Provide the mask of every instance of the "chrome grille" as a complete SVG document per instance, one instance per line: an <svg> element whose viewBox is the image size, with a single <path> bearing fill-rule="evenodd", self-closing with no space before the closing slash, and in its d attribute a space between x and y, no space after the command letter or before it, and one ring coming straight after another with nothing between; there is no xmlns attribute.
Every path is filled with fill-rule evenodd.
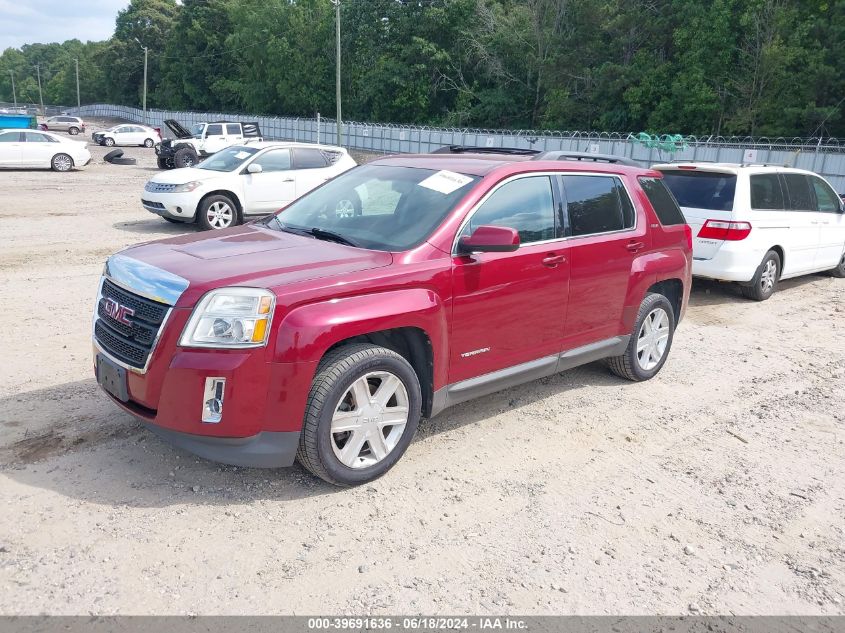
<svg viewBox="0 0 845 633"><path fill-rule="evenodd" d="M120 361L138 369L144 369L159 332L169 312L170 306L140 296L126 290L104 278L97 308L94 329L94 337L105 352ZM118 321L106 312L105 305L108 298L135 312L126 318L128 324Z"/></svg>
<svg viewBox="0 0 845 633"><path fill-rule="evenodd" d="M171 192L178 186L175 184L159 183L150 181L145 184L145 191L149 192L158 193L162 193Z"/></svg>

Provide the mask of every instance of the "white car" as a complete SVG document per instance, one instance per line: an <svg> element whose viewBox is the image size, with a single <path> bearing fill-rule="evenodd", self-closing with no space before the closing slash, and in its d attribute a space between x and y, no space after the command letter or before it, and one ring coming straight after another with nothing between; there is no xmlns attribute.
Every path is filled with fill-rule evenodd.
<svg viewBox="0 0 845 633"><path fill-rule="evenodd" d="M136 124L121 124L110 128L92 133L92 139L99 144L111 147L116 145L121 146L142 146L151 148L162 140L158 129Z"/></svg>
<svg viewBox="0 0 845 633"><path fill-rule="evenodd" d="M73 140L50 132L16 129L2 129L0 133L0 168L19 168L23 167L48 168L58 171L69 171L75 167L87 165L92 158L87 146L87 142Z"/></svg>
<svg viewBox="0 0 845 633"><path fill-rule="evenodd" d="M842 201L827 181L812 172L785 167L706 163L673 163L653 166L663 174L665 182L677 200L694 236L692 273L697 276L741 283L744 296L760 301L768 299L774 291L779 280L828 270L835 277L845 277L845 209Z"/></svg>
<svg viewBox="0 0 845 633"><path fill-rule="evenodd" d="M172 222L197 222L203 229L222 229L242 223L245 215L265 215L275 211L357 164L345 149L333 146L286 142L257 142L246 145L235 145L220 151L194 167L181 168L159 173L146 183L141 202L145 209ZM348 202L346 213L354 214L356 210L353 200Z"/></svg>

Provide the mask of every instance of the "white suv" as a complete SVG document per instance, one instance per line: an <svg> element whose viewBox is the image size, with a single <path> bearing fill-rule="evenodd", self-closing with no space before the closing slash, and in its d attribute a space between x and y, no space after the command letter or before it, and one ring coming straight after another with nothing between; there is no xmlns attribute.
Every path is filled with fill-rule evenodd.
<svg viewBox="0 0 845 633"><path fill-rule="evenodd" d="M676 198L694 235L693 275L740 283L745 297L761 301L770 298L779 280L829 270L835 277L845 277L845 211L842 200L825 180L812 172L784 167L706 163L673 163L653 166L663 174L665 182Z"/></svg>
<svg viewBox="0 0 845 633"><path fill-rule="evenodd" d="M222 150L202 162L196 167L186 167L158 173L146 183L141 202L145 209L171 222L197 222L203 229L221 229L240 224L246 215L265 215L278 210L330 179L358 165L345 149L333 146L285 142L257 142L246 145L235 145ZM355 213L354 203L350 201L351 212Z"/></svg>

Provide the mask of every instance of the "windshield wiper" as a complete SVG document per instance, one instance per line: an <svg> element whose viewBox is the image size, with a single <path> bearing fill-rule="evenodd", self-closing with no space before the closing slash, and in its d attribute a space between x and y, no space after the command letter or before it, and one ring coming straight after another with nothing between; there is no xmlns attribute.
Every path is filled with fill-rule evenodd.
<svg viewBox="0 0 845 633"><path fill-rule="evenodd" d="M356 242L344 236L334 232L316 227L314 227L306 232L318 239L333 241L342 244L354 247L361 247Z"/></svg>

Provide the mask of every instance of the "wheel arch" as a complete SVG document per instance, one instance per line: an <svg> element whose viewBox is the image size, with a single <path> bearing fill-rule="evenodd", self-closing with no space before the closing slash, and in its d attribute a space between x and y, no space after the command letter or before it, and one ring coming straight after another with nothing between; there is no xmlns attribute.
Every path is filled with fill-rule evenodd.
<svg viewBox="0 0 845 633"><path fill-rule="evenodd" d="M678 278L670 278L655 283L647 289L646 294L653 293L661 294L667 298L672 306L674 314L675 324L677 325L681 318L683 305L684 287L682 280Z"/></svg>
<svg viewBox="0 0 845 633"><path fill-rule="evenodd" d="M785 256L785 251L783 247L779 245L773 245L765 252L773 251L779 255L780 261L780 268L778 272L778 280L782 277L785 266L786 261Z"/></svg>

